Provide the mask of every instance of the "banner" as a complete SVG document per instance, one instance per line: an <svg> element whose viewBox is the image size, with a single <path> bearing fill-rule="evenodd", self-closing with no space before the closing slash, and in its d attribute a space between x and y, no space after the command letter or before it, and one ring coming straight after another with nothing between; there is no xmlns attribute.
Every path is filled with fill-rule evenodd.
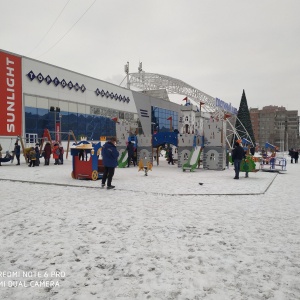
<svg viewBox="0 0 300 300"><path fill-rule="evenodd" d="M22 85L21 62L21 57L19 57L6 53L0 51L0 118L0 136L15 136L22 135Z"/></svg>

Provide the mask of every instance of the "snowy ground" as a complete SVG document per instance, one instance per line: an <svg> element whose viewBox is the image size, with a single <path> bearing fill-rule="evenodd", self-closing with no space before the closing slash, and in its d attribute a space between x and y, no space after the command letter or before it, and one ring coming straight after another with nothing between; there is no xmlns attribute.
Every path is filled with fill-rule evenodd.
<svg viewBox="0 0 300 300"><path fill-rule="evenodd" d="M70 160L59 166L42 166L29 169L23 160L21 167L7 162L0 167L1 222L0 255L0 299L77 299L127 299L221 299L272 299L285 300L300 299L300 203L299 164L289 164L285 175L262 172L250 173L250 178L233 179L234 173L233 169L222 171L197 170L193 173L185 172L162 161L158 167L154 166L147 177L136 168L117 169L113 180L116 190L100 189L100 181L75 180L71 178L72 165Z"/></svg>

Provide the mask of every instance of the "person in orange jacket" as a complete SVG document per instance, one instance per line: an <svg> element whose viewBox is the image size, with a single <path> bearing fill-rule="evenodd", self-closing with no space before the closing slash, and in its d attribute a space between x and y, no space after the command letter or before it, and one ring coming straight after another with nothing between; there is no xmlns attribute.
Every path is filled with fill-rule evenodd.
<svg viewBox="0 0 300 300"><path fill-rule="evenodd" d="M53 157L55 161L54 165L59 165L59 159L60 153L59 144L57 143L55 143L52 151Z"/></svg>

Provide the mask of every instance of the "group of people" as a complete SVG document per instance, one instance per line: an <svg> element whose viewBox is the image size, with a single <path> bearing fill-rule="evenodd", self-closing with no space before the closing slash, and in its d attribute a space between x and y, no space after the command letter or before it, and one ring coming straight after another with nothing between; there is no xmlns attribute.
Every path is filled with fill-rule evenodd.
<svg viewBox="0 0 300 300"><path fill-rule="evenodd" d="M40 157L44 157L45 162L44 165L49 165L50 163L51 154L52 154L55 161L54 165L58 165L63 164L63 161L64 149L62 145L58 143L55 143L52 149L50 142L47 142L41 154L40 149L40 144L36 143L35 147L26 148L25 151L25 155L28 162L28 167L32 167L39 166L40 164ZM20 165L20 162L21 148L18 142L16 142L14 148L13 152L13 156L8 153L8 154L5 155L9 155L11 160L15 156L17 161L16 165ZM0 146L0 153L1 153L2 148L0 144ZM2 158L2 153L1 155ZM0 164L1 166L1 161Z"/></svg>
<svg viewBox="0 0 300 300"><path fill-rule="evenodd" d="M36 147L30 147L28 155L27 153L27 158L29 163L28 166L31 167L39 166L40 164L40 158L44 156L44 165L50 165L50 161L51 155L52 153L54 161L54 165L58 165L63 164L63 160L64 150L63 146L58 143L54 143L53 148L51 146L50 142L47 142L41 154L40 151L40 146L38 142L35 146Z"/></svg>
<svg viewBox="0 0 300 300"><path fill-rule="evenodd" d="M112 179L114 175L115 169L118 165L118 161L119 153L116 147L116 139L115 136L102 146L102 156L104 168L104 171L102 179L102 187L105 187L107 180L107 189L112 189L116 187L112 185ZM51 149L51 144L47 142L42 153L45 160L45 165L49 165L50 161L51 153L55 161L54 165L64 164L63 163L64 148L58 143L53 144L55 145ZM242 161L246 157L246 153L243 148L237 140L234 145L234 149L232 151L232 159L234 166L235 175L234 179L239 179L240 166ZM29 152L29 167L39 166L40 162L40 152L39 145L37 142L36 146L31 148ZM131 141L129 141L126 149L128 152L128 163L127 167L129 167L132 160L134 167L137 163L136 150L134 146ZM298 164L299 151L294 149L290 149L289 154L291 157L291 163L293 163L293 159ZM17 160L17 165L20 165L20 147L17 142L15 144L14 153ZM173 157L171 149L167 152L169 153L168 157L169 159L168 163L174 164ZM0 154L2 149L1 144L0 145ZM248 173L247 171L245 177L248 177Z"/></svg>
<svg viewBox="0 0 300 300"><path fill-rule="evenodd" d="M232 160L234 165L235 175L234 179L239 179L239 175L240 167L242 160L245 158L246 154L246 153L243 148L239 143L238 141L234 143L234 148L232 151ZM296 162L294 163L298 163L299 153L299 151L300 150L291 148L290 150L289 148L289 155L291 159L291 163ZM247 171L245 177L248 177L248 173ZM253 155L254 155L254 153L250 153Z"/></svg>
<svg viewBox="0 0 300 300"><path fill-rule="evenodd" d="M50 161L51 153L55 161L54 165L58 165L63 164L64 149L62 145L55 142L52 149L50 142L46 142L46 143L41 155L40 152L40 147L39 143L36 143L35 147L30 147L26 153L27 158L29 163L28 166L31 167L39 166L41 157L44 157L45 165L49 165ZM119 153L116 147L116 138L112 137L102 148L102 156L104 168L104 171L102 179L102 187L104 187L107 181L107 189L112 189L116 186L111 185L115 169L118 165L118 161ZM14 149L14 154L17 160L17 164L15 165L20 165L20 157L21 151L20 146L16 141ZM133 147L129 146L130 158L133 160L134 165L136 165L136 151ZM2 158L2 147L0 143L0 158ZM132 143L129 141L129 145ZM130 159L128 165L129 167ZM1 166L1 160L0 163Z"/></svg>

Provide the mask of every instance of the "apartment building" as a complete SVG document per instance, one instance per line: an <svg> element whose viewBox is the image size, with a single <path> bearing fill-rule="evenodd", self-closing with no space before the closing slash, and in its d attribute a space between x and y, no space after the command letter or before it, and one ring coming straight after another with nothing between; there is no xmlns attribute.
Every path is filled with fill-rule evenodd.
<svg viewBox="0 0 300 300"><path fill-rule="evenodd" d="M299 118L297 110L287 110L284 106L279 107L270 105L271 106L266 106L261 109L255 108L250 108L250 116L253 130L256 142L260 147L264 147L265 143L268 142L278 147L282 151L286 151L290 148L300 148L299 129Z"/></svg>

